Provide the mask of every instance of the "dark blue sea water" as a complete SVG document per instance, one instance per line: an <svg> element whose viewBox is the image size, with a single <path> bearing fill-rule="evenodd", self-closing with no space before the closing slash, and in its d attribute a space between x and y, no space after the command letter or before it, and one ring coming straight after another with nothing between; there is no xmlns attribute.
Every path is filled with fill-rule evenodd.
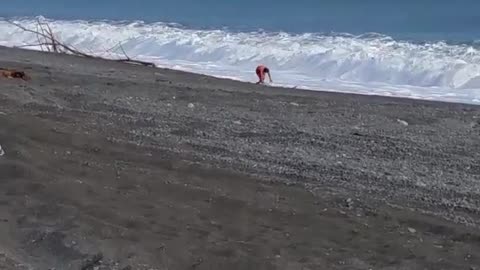
<svg viewBox="0 0 480 270"><path fill-rule="evenodd" d="M120 43L130 56L154 62L161 66L247 81L255 81L255 66L265 64L272 70L275 84L300 88L464 102L480 104L480 0L298 0L294 1L278 0L115 0L79 1L51 0L14 0L0 8L0 45L11 46L31 45L39 41L35 35L23 32L5 21L13 20L35 30L37 19L48 22L59 38L81 50L106 57L118 57Z"/></svg>
<svg viewBox="0 0 480 270"><path fill-rule="evenodd" d="M480 1L476 0L327 0L241 0L142 0L138 1L122 0L74 1L56 0L16 0L1 8L0 14L4 16L19 15L40 15L60 19L100 19L123 20L143 20L149 22L177 22L191 27L206 28L219 28L226 27L237 30L249 30L262 28L268 31L284 31L297 33L314 32L343 32L355 34L370 32L378 32L398 38L421 40L446 40L469 41L480 39Z"/></svg>

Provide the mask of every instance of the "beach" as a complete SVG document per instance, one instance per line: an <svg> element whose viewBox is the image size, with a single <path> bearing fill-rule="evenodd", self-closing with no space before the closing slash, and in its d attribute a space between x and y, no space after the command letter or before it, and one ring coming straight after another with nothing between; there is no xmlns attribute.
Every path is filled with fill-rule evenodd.
<svg viewBox="0 0 480 270"><path fill-rule="evenodd" d="M110 61L0 47L0 67L23 70L31 77L30 81L0 78L0 144L5 153L0 160L0 269L480 269L480 199L480 106L452 103L269 87L172 70L131 65Z"/></svg>

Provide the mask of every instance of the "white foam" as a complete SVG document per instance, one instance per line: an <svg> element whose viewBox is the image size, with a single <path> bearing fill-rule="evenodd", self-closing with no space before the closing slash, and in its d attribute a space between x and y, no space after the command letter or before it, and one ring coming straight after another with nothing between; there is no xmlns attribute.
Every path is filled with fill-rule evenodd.
<svg viewBox="0 0 480 270"><path fill-rule="evenodd" d="M451 45L441 42L425 44L418 44L396 41L388 37L377 34L371 34L362 36L309 34L295 35L284 33L264 33L260 32L240 33L217 30L201 30L187 29L162 23L147 24L140 22L127 23L72 21L49 21L53 30L61 40L83 51L110 57L118 57L119 50L105 52L121 43L130 56L153 61L161 66L174 68L221 77L250 81L256 81L254 70L257 64L266 64L271 68L274 81L277 85L292 86L303 88L428 99L477 103L480 98L480 50L466 45ZM15 46L35 43L37 39L35 35L20 30L0 19L0 45ZM16 21L27 27L35 29L36 19L23 18Z"/></svg>

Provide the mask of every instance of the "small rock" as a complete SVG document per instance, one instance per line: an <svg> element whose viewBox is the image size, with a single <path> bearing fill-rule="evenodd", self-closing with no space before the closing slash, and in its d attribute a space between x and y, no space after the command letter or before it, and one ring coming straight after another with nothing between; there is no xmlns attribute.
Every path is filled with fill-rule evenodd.
<svg viewBox="0 0 480 270"><path fill-rule="evenodd" d="M67 156L68 155L71 155L71 151L66 151Z"/></svg>
<svg viewBox="0 0 480 270"><path fill-rule="evenodd" d="M420 181L417 181L416 185L420 187L425 187L428 186L424 183Z"/></svg>
<svg viewBox="0 0 480 270"><path fill-rule="evenodd" d="M173 96L174 101L176 98L176 96Z"/></svg>
<svg viewBox="0 0 480 270"><path fill-rule="evenodd" d="M0 156L3 156L5 153L1 146L0 147Z"/></svg>
<svg viewBox="0 0 480 270"><path fill-rule="evenodd" d="M413 234L417 232L416 231L414 228L408 227L408 231Z"/></svg>
<svg viewBox="0 0 480 270"><path fill-rule="evenodd" d="M405 121L400 119L397 119L397 122L405 126L408 126L409 125L408 122Z"/></svg>
<svg viewBox="0 0 480 270"><path fill-rule="evenodd" d="M290 102L290 105L295 106L299 106L299 104L294 102Z"/></svg>
<svg viewBox="0 0 480 270"><path fill-rule="evenodd" d="M169 103L167 103L167 106L169 107L173 106Z"/></svg>
<svg viewBox="0 0 480 270"><path fill-rule="evenodd" d="M277 255L279 254L275 255L275 258L278 258L276 259L281 258L281 255Z"/></svg>
<svg viewBox="0 0 480 270"><path fill-rule="evenodd" d="M353 207L353 200L350 198L349 198L345 200L346 206L346 207L351 208Z"/></svg>
<svg viewBox="0 0 480 270"><path fill-rule="evenodd" d="M189 103L188 105L188 109L189 108L191 109L195 107L193 103Z"/></svg>
<svg viewBox="0 0 480 270"><path fill-rule="evenodd" d="M233 123L237 125L241 125L241 121L233 121Z"/></svg>

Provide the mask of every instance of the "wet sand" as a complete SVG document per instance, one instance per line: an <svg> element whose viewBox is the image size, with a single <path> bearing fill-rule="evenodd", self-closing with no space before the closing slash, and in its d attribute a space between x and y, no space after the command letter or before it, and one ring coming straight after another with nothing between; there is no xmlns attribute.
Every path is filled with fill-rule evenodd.
<svg viewBox="0 0 480 270"><path fill-rule="evenodd" d="M478 231L480 202L480 106L274 88L163 69L157 69L68 56L0 48L0 67L22 69L32 77L32 81L0 78L0 144L6 153L0 160L0 269L480 269L480 235Z"/></svg>

